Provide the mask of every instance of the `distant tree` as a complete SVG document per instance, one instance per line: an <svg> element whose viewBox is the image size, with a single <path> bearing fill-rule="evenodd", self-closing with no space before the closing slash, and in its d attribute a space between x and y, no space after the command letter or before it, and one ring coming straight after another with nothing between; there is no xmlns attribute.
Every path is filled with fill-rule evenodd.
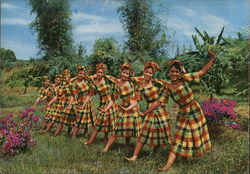
<svg viewBox="0 0 250 174"><path fill-rule="evenodd" d="M93 47L93 50L91 55L89 56L88 63L92 68L93 69L94 69L96 64L101 62L107 65L108 67L108 73L112 75L117 76L119 73L120 66L122 62L121 55L118 45L117 41L116 41L112 38L99 38L101 39L97 39Z"/></svg>
<svg viewBox="0 0 250 174"><path fill-rule="evenodd" d="M17 60L15 54L12 50L3 48L0 48L0 68L2 69L6 67L11 63L16 61Z"/></svg>
<svg viewBox="0 0 250 174"><path fill-rule="evenodd" d="M43 59L48 60L50 56L60 56L69 55L72 51L72 46L73 42L72 37L72 30L71 17L70 19L71 14L69 6L69 0L28 0L32 8L31 13L36 15L35 19L30 25L31 30L37 33L37 41L40 52L44 54Z"/></svg>
<svg viewBox="0 0 250 174"><path fill-rule="evenodd" d="M166 51L165 47L168 42L166 38L166 35L163 30L164 28L153 10L152 5L152 0L122 0L123 4L118 9L118 11L123 28L126 34L127 39L128 39L125 43L125 50L127 50L127 54L130 55L127 59L129 62L133 63L137 62L138 66L147 60L152 60L160 62L162 57L166 56Z"/></svg>

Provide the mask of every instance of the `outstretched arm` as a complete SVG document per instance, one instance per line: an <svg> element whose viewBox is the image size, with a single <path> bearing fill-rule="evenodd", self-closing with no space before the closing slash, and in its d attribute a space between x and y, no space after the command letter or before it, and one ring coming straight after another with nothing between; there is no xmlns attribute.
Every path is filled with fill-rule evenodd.
<svg viewBox="0 0 250 174"><path fill-rule="evenodd" d="M215 59L215 57L216 57L214 52L210 50L208 50L209 53L211 57L210 61L198 72L199 76L202 77L203 75L207 73L207 72L211 67Z"/></svg>
<svg viewBox="0 0 250 174"><path fill-rule="evenodd" d="M41 97L38 97L35 102L33 106L33 108L35 108L37 104L41 99Z"/></svg>

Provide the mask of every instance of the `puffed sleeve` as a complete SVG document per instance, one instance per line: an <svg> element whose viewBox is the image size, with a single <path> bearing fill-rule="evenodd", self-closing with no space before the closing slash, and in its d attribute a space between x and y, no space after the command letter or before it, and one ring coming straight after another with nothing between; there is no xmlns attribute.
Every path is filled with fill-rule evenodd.
<svg viewBox="0 0 250 174"><path fill-rule="evenodd" d="M104 76L110 80L110 81L114 83L118 83L119 82L118 78L112 77L114 76L106 75Z"/></svg>
<svg viewBox="0 0 250 174"><path fill-rule="evenodd" d="M183 79L189 82L194 83L199 83L200 81L200 76L198 72L195 72L191 73L187 73L182 76Z"/></svg>
<svg viewBox="0 0 250 174"><path fill-rule="evenodd" d="M158 100L159 101L163 103L167 103L169 98L169 91L167 89L167 81L162 81L162 80L160 81L164 83L163 84L161 88L160 88Z"/></svg>

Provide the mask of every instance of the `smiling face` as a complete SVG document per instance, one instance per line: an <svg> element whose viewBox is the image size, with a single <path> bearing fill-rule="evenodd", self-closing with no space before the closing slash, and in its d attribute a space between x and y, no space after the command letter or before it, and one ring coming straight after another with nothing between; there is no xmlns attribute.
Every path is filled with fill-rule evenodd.
<svg viewBox="0 0 250 174"><path fill-rule="evenodd" d="M60 83L61 79L60 78L56 78L55 80L55 84L57 87Z"/></svg>
<svg viewBox="0 0 250 174"><path fill-rule="evenodd" d="M85 73L83 70L79 71L77 74L77 78L80 80L84 79L86 74Z"/></svg>
<svg viewBox="0 0 250 174"><path fill-rule="evenodd" d="M129 79L130 75L130 70L128 69L123 69L121 72L120 76L121 80L126 81Z"/></svg>
<svg viewBox="0 0 250 174"><path fill-rule="evenodd" d="M175 81L179 80L181 75L181 71L177 68L175 66L171 66L173 67L170 67L168 74L171 79L171 81Z"/></svg>
<svg viewBox="0 0 250 174"><path fill-rule="evenodd" d="M149 67L145 69L143 75L144 73L144 76L145 80L149 80L153 78L152 77L154 73L152 68L150 67Z"/></svg>
<svg viewBox="0 0 250 174"><path fill-rule="evenodd" d="M50 80L48 79L44 81L44 86L47 87L50 85Z"/></svg>
<svg viewBox="0 0 250 174"><path fill-rule="evenodd" d="M98 79L101 79L104 75L104 70L100 68L100 69L97 70L96 73Z"/></svg>

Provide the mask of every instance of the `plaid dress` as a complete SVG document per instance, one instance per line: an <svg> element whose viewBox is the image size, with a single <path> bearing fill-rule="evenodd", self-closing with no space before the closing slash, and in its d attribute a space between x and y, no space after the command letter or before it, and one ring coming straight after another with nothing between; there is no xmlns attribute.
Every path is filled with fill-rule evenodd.
<svg viewBox="0 0 250 174"><path fill-rule="evenodd" d="M99 132L111 132L113 129L114 124L118 114L118 107L116 103L114 103L106 113L104 113L98 110L98 113L97 118L95 122L95 127L94 129ZM105 76L104 79L104 83L94 84L93 81L93 76L89 76L92 81L92 85L95 93L99 95L100 97L99 108L103 108L102 109L106 108L108 104L112 99L112 92L114 88L114 83L113 83L108 79Z"/></svg>
<svg viewBox="0 0 250 174"><path fill-rule="evenodd" d="M146 144L150 146L163 146L167 144L171 143L171 129L169 120L169 116L165 106L168 100L163 93L164 83L156 79L152 79L152 86L148 88L144 88L140 87L140 92L141 94L148 104L147 108L148 108L152 105L151 104L158 100L159 100L160 97L164 97L161 105L153 111L145 116L144 121L142 126L142 130L139 139L143 144ZM141 85L143 81L143 77L134 77L135 80Z"/></svg>
<svg viewBox="0 0 250 174"><path fill-rule="evenodd" d="M55 96L58 96L58 99L49 106L47 108L48 121L52 122L54 123L59 121L60 113L61 115L61 110L60 110L57 108L59 104L60 96L59 94L61 93L61 87L60 85L58 86L53 85L52 91L51 92L52 96L52 100ZM59 112L59 113L56 112L60 111Z"/></svg>
<svg viewBox="0 0 250 174"><path fill-rule="evenodd" d="M137 105L132 109L128 111L124 111L121 109L118 110L118 116L117 121L116 121L114 126L113 135L119 137L137 137L138 139L142 126L142 119L139 115L139 106ZM136 100L140 100L139 89L138 85L135 81L131 79L129 82L129 86L125 86L119 87L121 86L116 85L114 89L114 96L118 96L115 99L118 99L118 97L122 100L120 105L124 107L127 107ZM116 84L119 82L119 79L106 75L106 77Z"/></svg>
<svg viewBox="0 0 250 174"><path fill-rule="evenodd" d="M82 106L87 95L90 95L91 89L91 85L89 81L85 79L79 83L76 83L76 79L72 84L72 88L75 101L76 119L74 125L76 127L80 128L80 127L84 129L93 127L94 125L95 115L94 110L94 106L91 100L85 105L83 109L78 108Z"/></svg>
<svg viewBox="0 0 250 174"><path fill-rule="evenodd" d="M200 80L198 73L187 73L183 75L183 84L176 89L171 89L167 87L170 82L166 82L166 86L167 92L171 97L179 106L179 111L177 119L175 135L174 136L174 141L172 145L171 151L174 153L183 157L193 157L200 156L207 150L211 149L211 144L208 129L206 124L206 120L201 107L199 103L195 99L192 91L188 85L188 82L194 82L198 83Z"/></svg>
<svg viewBox="0 0 250 174"><path fill-rule="evenodd" d="M73 95L72 86L72 82L68 83L63 83L63 84L60 91L59 92L59 101L57 109L58 118L59 118L58 122L64 124L68 126L74 126L75 121L76 117L75 109L74 108L74 104L69 108L67 108L69 105L70 100Z"/></svg>
<svg viewBox="0 0 250 174"><path fill-rule="evenodd" d="M38 97L40 97L42 100L46 95L47 97L45 101L43 101L46 106L47 104L52 98L51 99L52 95L52 87L50 86L46 88L45 87L41 87L39 90ZM48 112L49 114L49 107L45 107L41 110L45 111L45 117L44 115L43 120L48 121L49 119Z"/></svg>

